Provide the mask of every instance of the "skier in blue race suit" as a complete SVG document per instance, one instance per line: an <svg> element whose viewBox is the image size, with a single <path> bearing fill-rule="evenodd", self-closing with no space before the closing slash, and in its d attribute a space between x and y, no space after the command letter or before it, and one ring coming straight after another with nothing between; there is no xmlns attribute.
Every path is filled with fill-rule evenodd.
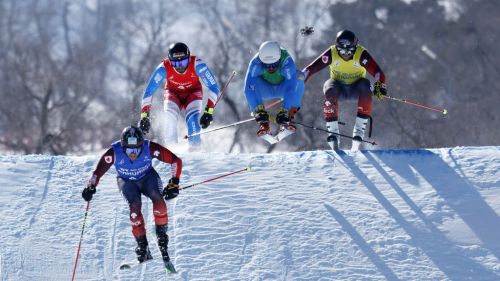
<svg viewBox="0 0 500 281"><path fill-rule="evenodd" d="M277 41L266 41L260 45L259 51L250 62L246 74L244 91L250 110L254 114L256 121L261 125L256 135L261 136L265 134L270 134L269 115L264 106L264 101L277 98L282 99L283 103L276 116L276 122L281 126L286 126L287 129L295 131L295 126L291 123L296 113L300 108L302 98L304 90L304 76L302 72L297 69L294 61L287 51Z"/></svg>
<svg viewBox="0 0 500 281"><path fill-rule="evenodd" d="M91 200L101 177L114 165L116 169L118 186L122 195L129 205L132 231L138 245L135 250L139 263L152 258L148 245L144 220L141 209L142 205L141 198L143 194L153 202L153 211L158 245L164 261L168 263L170 259L168 255L168 239L167 231L168 219L167 208L164 198L168 200L177 196L179 192L179 180L182 169L182 161L168 149L154 142L144 139L143 133L138 127L130 126L123 130L120 141L115 142L101 157L87 185L82 192L82 197L87 201ZM171 172L172 176L167 186L163 188L161 179L151 163L154 158L171 165Z"/></svg>

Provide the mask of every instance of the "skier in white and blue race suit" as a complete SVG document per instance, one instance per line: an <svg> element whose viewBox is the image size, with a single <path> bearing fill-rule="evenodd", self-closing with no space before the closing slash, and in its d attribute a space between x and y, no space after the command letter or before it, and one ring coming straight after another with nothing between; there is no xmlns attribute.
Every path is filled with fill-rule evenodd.
<svg viewBox="0 0 500 281"><path fill-rule="evenodd" d="M248 67L244 85L244 91L249 107L260 127L257 133L260 136L270 132L269 119L269 115L264 105L264 101L272 99L282 99L283 103L276 116L276 122L281 125L286 125L288 129L295 130L295 126L291 122L296 112L300 109L302 97L304 92L304 75L301 71L297 69L294 61L285 48L281 47L279 43L275 41L266 41L260 45L259 51L251 60Z"/></svg>

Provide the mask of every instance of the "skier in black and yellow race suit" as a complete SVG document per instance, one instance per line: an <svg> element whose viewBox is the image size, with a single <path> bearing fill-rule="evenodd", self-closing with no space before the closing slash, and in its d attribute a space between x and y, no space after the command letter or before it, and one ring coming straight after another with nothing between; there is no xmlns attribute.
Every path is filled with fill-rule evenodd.
<svg viewBox="0 0 500 281"><path fill-rule="evenodd" d="M323 110L327 128L330 132L339 133L339 124L338 120L339 112L339 106L338 101L340 96L346 99L351 99L358 98L358 105L357 116L353 132L353 139L359 141L363 140L368 120L371 116L372 106L372 92L370 86L370 82L366 77L367 72L375 78L373 94L381 100L386 93L385 75L376 62L365 48L358 44L358 39L352 31L347 30L343 30L337 33L335 44L326 50L303 70L306 82L315 73L330 65L330 79L325 82L323 90L325 96ZM339 143L339 137L331 133L327 139L328 144L334 149L338 149Z"/></svg>

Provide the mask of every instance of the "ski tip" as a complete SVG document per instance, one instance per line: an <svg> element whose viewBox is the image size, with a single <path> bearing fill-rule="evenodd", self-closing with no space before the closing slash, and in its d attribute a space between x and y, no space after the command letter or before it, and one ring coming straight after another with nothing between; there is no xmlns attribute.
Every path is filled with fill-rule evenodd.
<svg viewBox="0 0 500 281"><path fill-rule="evenodd" d="M172 274L177 273L177 272L174 266L171 261L165 263L165 268L166 272Z"/></svg>
<svg viewBox="0 0 500 281"><path fill-rule="evenodd" d="M122 270L129 269L132 267L128 264L124 264L119 267L121 271Z"/></svg>

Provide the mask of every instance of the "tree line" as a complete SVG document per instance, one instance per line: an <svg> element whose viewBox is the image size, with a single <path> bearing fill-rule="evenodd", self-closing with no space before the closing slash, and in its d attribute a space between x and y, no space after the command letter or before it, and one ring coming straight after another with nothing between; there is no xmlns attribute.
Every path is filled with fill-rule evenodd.
<svg viewBox="0 0 500 281"><path fill-rule="evenodd" d="M406 1L392 0L344 2L266 0L245 2L224 0L163 1L159 0L125 1L4 0L0 4L0 148L4 151L19 153L80 154L105 147L118 137L122 127L138 121L142 94L151 73L166 55L169 44L178 41L187 43L194 54L199 55L215 73L222 87L234 69L238 77L230 85L214 116L216 126L249 118L249 110L243 98L243 81L247 65L264 40L277 40L291 53L299 68L303 68L333 43L337 31L346 28L354 31L387 75L389 95L447 108L450 113L446 116L388 100L374 101L373 140L380 144L374 148L405 149L468 145L499 145L500 136L498 111L500 86L497 41L500 37L498 29L500 6L495 0L463 1L447 6L436 0ZM284 143L271 146L255 141L256 125L252 122L224 132L208 134L203 139L207 146L219 151L236 152L327 149L325 134L304 128ZM307 83L301 110L296 118L302 122L319 127L324 126L322 111L323 96L322 87L329 74L325 69ZM161 142L162 92L157 92L153 102L153 131L151 137ZM341 101L341 120L347 124L340 129L342 133L351 134L355 113L355 103ZM314 25L315 32L306 38L300 34L300 28ZM224 147L217 146L222 137L225 141Z"/></svg>

